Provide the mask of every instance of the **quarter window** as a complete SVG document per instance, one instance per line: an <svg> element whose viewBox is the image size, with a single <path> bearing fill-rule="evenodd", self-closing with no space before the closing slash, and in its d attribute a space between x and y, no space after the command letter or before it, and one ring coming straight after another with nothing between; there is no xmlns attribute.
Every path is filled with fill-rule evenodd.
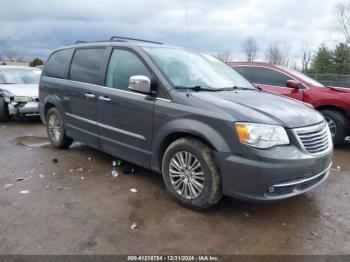
<svg viewBox="0 0 350 262"><path fill-rule="evenodd" d="M72 62L70 70L70 79L81 82L93 84L100 84L100 70L104 59L104 55L105 49L103 48L91 48L87 49L76 49Z"/></svg>
<svg viewBox="0 0 350 262"><path fill-rule="evenodd" d="M254 81L252 81L256 84L269 85L273 86L286 87L286 81L291 79L291 77L279 72L268 68L256 67L255 66L253 73L253 77Z"/></svg>
<svg viewBox="0 0 350 262"><path fill-rule="evenodd" d="M131 76L138 75L143 75L151 78L151 75L149 71L142 61L133 53L129 51L124 50L114 49L111 56L108 68L106 79L106 86L112 88L123 90L128 90L129 80Z"/></svg>
<svg viewBox="0 0 350 262"><path fill-rule="evenodd" d="M51 55L47 62L45 66L45 70L43 74L43 75L51 77L60 78L65 78L65 72L67 64L69 63L74 49L66 49L55 52Z"/></svg>

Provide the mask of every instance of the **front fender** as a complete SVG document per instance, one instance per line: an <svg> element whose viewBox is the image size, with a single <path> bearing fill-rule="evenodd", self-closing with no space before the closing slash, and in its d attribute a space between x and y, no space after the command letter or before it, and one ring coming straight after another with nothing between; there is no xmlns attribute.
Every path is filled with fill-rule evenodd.
<svg viewBox="0 0 350 262"><path fill-rule="evenodd" d="M156 169L160 168L159 165L159 161L161 158L161 146L163 142L169 136L176 133L184 133L190 135L199 137L214 147L215 150L219 152L230 152L230 147L227 143L223 137L218 131L207 124L203 122L197 120L191 119L175 119L169 122L168 122L161 127L154 136L152 144L153 157L152 162L152 166L156 167Z"/></svg>

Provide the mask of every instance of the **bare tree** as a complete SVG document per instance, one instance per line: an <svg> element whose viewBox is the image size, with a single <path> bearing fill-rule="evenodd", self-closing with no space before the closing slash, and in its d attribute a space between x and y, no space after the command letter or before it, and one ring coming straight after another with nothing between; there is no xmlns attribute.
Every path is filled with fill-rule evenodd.
<svg viewBox="0 0 350 262"><path fill-rule="evenodd" d="M6 49L3 51L4 53L5 58L10 61L16 61L21 57L17 51L15 49L9 48L10 49Z"/></svg>
<svg viewBox="0 0 350 262"><path fill-rule="evenodd" d="M232 59L232 54L230 50L224 50L224 51L217 53L215 56L219 59L226 63L231 61Z"/></svg>
<svg viewBox="0 0 350 262"><path fill-rule="evenodd" d="M346 43L350 43L350 2L346 1L342 2L341 2L336 5L335 13L335 17L337 24L337 30L343 34L346 39Z"/></svg>
<svg viewBox="0 0 350 262"><path fill-rule="evenodd" d="M312 58L312 50L311 50L306 42L303 42L301 48L302 72L306 72L307 71Z"/></svg>
<svg viewBox="0 0 350 262"><path fill-rule="evenodd" d="M247 37L243 45L243 52L244 52L246 57L246 61L251 62L252 62L255 60L258 49L257 43L256 42L254 38L250 36L251 37Z"/></svg>
<svg viewBox="0 0 350 262"><path fill-rule="evenodd" d="M287 44L282 45L274 44L270 44L266 50L265 51L265 58L268 63L284 66L286 66L287 67L292 61L289 54L290 46Z"/></svg>

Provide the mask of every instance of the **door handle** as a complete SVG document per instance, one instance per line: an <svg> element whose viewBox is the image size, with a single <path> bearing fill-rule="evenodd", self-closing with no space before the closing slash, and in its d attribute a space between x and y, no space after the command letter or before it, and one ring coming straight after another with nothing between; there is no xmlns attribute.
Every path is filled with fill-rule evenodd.
<svg viewBox="0 0 350 262"><path fill-rule="evenodd" d="M86 98L95 98L95 95L91 93L86 93L84 94Z"/></svg>
<svg viewBox="0 0 350 262"><path fill-rule="evenodd" d="M112 100L108 97L106 96L99 96L98 98L100 101L109 102Z"/></svg>

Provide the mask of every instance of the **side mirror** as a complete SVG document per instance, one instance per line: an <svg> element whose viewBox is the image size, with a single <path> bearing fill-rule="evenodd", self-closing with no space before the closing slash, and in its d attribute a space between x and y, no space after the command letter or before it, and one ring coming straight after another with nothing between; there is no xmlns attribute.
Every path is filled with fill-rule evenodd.
<svg viewBox="0 0 350 262"><path fill-rule="evenodd" d="M286 85L288 88L299 89L300 87L300 82L299 82L295 80L288 80L286 81Z"/></svg>
<svg viewBox="0 0 350 262"><path fill-rule="evenodd" d="M131 76L129 80L129 84L128 88L134 91L146 94L150 94L151 92L151 80L147 76L139 75L134 75L136 76Z"/></svg>

